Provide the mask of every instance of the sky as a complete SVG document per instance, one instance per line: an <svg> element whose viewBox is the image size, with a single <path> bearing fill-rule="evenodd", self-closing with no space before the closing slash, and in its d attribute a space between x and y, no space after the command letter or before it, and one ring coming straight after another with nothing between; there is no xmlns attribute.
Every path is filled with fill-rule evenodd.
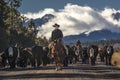
<svg viewBox="0 0 120 80"><path fill-rule="evenodd" d="M48 39L51 35L51 32L54 28L51 26L55 23L58 23L60 26L60 28L63 32L64 36L74 35L78 35L84 32L85 34L89 35L90 32L103 29L107 29L112 31L113 32L120 32L120 20L118 21L113 19L112 14L118 12L120 13L120 5L119 7L120 0L23 0L21 7L20 6L19 10L21 13L23 15L29 18L34 18L32 19L40 18L46 14L52 14L56 17L55 18L51 20L47 23L39 27L38 37L39 36L46 36Z"/></svg>
<svg viewBox="0 0 120 80"><path fill-rule="evenodd" d="M47 8L52 8L56 10L61 9L63 9L66 4L69 3L76 4L81 6L85 6L86 5L91 7L95 9L104 9L104 7L109 7L113 8L118 9L120 8L119 4L120 2L120 0L23 0L22 3L21 8L20 6L19 11L22 13L35 12L39 12L39 11L44 9Z"/></svg>

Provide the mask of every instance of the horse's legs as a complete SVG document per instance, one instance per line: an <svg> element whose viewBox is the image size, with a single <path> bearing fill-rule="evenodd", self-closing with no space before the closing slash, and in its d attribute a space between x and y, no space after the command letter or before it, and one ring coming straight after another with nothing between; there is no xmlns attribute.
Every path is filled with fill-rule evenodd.
<svg viewBox="0 0 120 80"><path fill-rule="evenodd" d="M56 71L61 70L62 70L62 61L61 61L57 58L55 58L55 61Z"/></svg>
<svg viewBox="0 0 120 80"><path fill-rule="evenodd" d="M58 67L56 62L55 64L55 68L56 66L55 70L58 71Z"/></svg>
<svg viewBox="0 0 120 80"><path fill-rule="evenodd" d="M108 55L106 55L106 65L108 65Z"/></svg>
<svg viewBox="0 0 120 80"><path fill-rule="evenodd" d="M91 63L91 65L95 65L94 57L90 57Z"/></svg>
<svg viewBox="0 0 120 80"><path fill-rule="evenodd" d="M58 66L58 70L62 70L62 65L59 61Z"/></svg>
<svg viewBox="0 0 120 80"><path fill-rule="evenodd" d="M58 71L58 64L57 66L58 62L56 56L54 56L55 68L56 71Z"/></svg>
<svg viewBox="0 0 120 80"><path fill-rule="evenodd" d="M58 70L62 70L62 68L64 64L65 60L66 62L65 67L67 64L67 57L62 58L64 57L62 56L60 56L59 61L59 65L60 69Z"/></svg>
<svg viewBox="0 0 120 80"><path fill-rule="evenodd" d="M56 66L55 70L58 71L58 64L59 63L55 62L55 68Z"/></svg>
<svg viewBox="0 0 120 80"><path fill-rule="evenodd" d="M57 66L56 65L56 70L62 70L62 63L58 61L56 64Z"/></svg>
<svg viewBox="0 0 120 80"><path fill-rule="evenodd" d="M109 55L109 65L111 65L111 55Z"/></svg>

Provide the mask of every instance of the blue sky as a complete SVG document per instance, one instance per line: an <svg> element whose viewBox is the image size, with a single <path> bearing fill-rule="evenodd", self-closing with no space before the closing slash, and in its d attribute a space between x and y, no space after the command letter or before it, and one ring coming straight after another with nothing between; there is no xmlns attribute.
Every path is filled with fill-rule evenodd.
<svg viewBox="0 0 120 80"><path fill-rule="evenodd" d="M120 0L23 0L22 3L21 8L20 6L19 10L21 13L34 12L39 12L39 11L44 9L47 8L52 8L56 10L57 11L59 9L63 9L66 4L69 3L76 4L81 6L85 6L86 5L91 7L95 9L99 9L97 10L102 9L104 9L104 7L108 7L118 9L120 9L120 5L119 7L120 3Z"/></svg>

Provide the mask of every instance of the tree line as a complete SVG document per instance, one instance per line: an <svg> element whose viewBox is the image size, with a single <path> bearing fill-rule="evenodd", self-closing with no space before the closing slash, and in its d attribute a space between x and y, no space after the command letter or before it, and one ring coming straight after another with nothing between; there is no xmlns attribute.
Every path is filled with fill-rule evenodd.
<svg viewBox="0 0 120 80"><path fill-rule="evenodd" d="M115 39L117 40L113 39L110 39L112 40L101 40L90 42L84 42L83 45L85 46L90 45L94 45L92 44L100 46L101 44L102 46L109 45L120 44L120 39Z"/></svg>
<svg viewBox="0 0 120 80"><path fill-rule="evenodd" d="M20 11L19 13L18 9L21 5L22 0L0 0L0 52L7 48L7 47L11 45L15 45L18 44L16 45L26 46L24 47L30 46L28 47L35 45L35 44L39 45L46 46L48 43L47 39L44 37L45 38L38 37L40 38L35 37L37 36L37 32L35 24L31 21L32 22L29 22L27 26L23 26L23 23L27 18L20 14Z"/></svg>

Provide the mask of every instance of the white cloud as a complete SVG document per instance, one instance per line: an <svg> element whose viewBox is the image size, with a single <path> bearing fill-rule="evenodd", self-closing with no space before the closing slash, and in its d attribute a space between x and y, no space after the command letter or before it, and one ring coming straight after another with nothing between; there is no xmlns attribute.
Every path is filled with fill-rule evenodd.
<svg viewBox="0 0 120 80"><path fill-rule="evenodd" d="M32 19L40 18L46 14L48 13L53 14L54 14L55 11L53 10L55 9L47 8L43 10L42 10L37 13L33 13L29 12L26 14L22 14L28 18L34 18Z"/></svg>
<svg viewBox="0 0 120 80"><path fill-rule="evenodd" d="M120 21L114 20L111 15L114 13L119 12L120 14L120 10L117 10L109 8L105 8L103 11L102 10L100 14L105 18L105 19L113 24L118 26L119 28L120 26Z"/></svg>
<svg viewBox="0 0 120 80"><path fill-rule="evenodd" d="M24 15L28 17L29 18L35 18L33 19L40 17L41 17L46 14L52 14L56 16L56 17L44 25L43 25L39 28L40 30L38 34L40 36L42 35L47 37L48 39L51 35L51 33L54 28L51 26L55 23L56 23L60 24L60 28L63 32L64 36L72 35L76 35L81 33L86 32L87 35L90 32L95 30L108 29L114 32L119 32L120 30L120 21L113 20L112 16L111 15L116 12L120 12L120 10L118 10L107 8L103 9L105 10L97 11L88 6L83 6L71 4L67 4L64 8L65 9L61 9L57 11L54 11L56 10L49 8L48 10L48 8L41 11L37 13L29 13Z"/></svg>

